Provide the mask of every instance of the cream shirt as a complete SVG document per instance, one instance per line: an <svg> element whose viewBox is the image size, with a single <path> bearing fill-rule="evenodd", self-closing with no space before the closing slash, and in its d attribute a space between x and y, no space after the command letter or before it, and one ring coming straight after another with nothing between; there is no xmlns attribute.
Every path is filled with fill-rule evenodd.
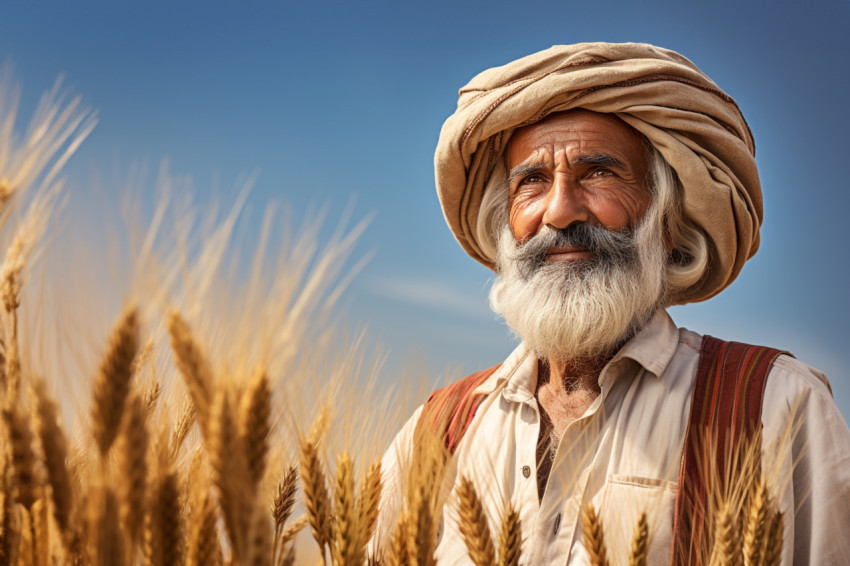
<svg viewBox="0 0 850 566"><path fill-rule="evenodd" d="M626 564L634 528L642 511L648 512L650 529L650 564L669 565L672 546L672 522L678 475L702 336L677 327L663 310L613 357L600 374L601 393L582 417L568 427L561 438L542 501L538 501L536 451L540 422L536 398L537 358L521 344L477 391L487 395L452 459L443 489L454 489L461 474L472 477L481 494L496 544L498 540L498 520L504 501L511 500L520 512L523 538L521 565L586 564L590 561L581 543L580 506L591 501L602 517L611 565ZM764 444L763 467L780 499L785 521L783 564L805 565L850 564L850 431L832 399L829 383L823 374L790 357L780 355L771 370L764 395ZM385 537L400 508L401 466L422 407L406 423L383 459L384 489L379 535ZM457 497L450 497L444 510L436 556L438 564L472 564L458 527ZM796 424L793 441L787 441L791 424Z"/></svg>

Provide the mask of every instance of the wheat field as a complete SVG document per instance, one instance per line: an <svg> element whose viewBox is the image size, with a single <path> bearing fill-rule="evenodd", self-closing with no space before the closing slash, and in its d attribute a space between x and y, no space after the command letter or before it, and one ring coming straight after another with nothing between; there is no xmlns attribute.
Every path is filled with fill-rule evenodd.
<svg viewBox="0 0 850 566"><path fill-rule="evenodd" d="M0 475L0 563L18 566L77 565L207 565L278 566L286 564L433 564L445 492L440 489L449 455L434 435L418 440L406 477L401 510L383 547L371 544L378 523L383 479L380 454L425 390L388 391L375 385L382 361L362 333L346 334L332 314L343 288L362 264L340 271L365 223L340 228L323 238L321 214L276 243L263 238L251 255L248 278L238 276L232 260L243 256L232 248L234 228L246 191L225 215L210 223L195 221L166 197L127 255L128 275L106 333L64 335L62 350L43 335L45 329L87 328L70 319L86 312L86 304L71 297L48 304L45 291L57 282L35 267L50 259L51 227L62 198L61 169L96 124L94 114L55 89L45 95L25 130L16 126L19 91L6 75L0 85L0 225L5 253L0 277L3 303L0 378L2 397L2 471ZM697 555L683 559L705 565L778 565L782 547L783 515L777 512L757 462L760 443L738 449L735 477L712 492ZM463 477L449 496L458 498L462 533L474 565L520 564L525 533L514 505L507 501L499 517L488 517L473 478ZM628 556L611 556L600 514L589 504L582 512L583 543L593 564L646 564L650 529L645 512L635 526ZM176 217L173 227L164 227L166 217ZM75 357L80 372L70 370Z"/></svg>

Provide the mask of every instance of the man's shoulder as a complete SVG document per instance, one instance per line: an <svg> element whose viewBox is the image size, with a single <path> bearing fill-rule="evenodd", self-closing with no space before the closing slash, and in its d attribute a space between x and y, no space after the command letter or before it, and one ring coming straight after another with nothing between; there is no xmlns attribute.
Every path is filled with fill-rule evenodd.
<svg viewBox="0 0 850 566"><path fill-rule="evenodd" d="M431 394L426 402L426 406L443 400L458 397L464 397L470 395L474 390L488 379L503 365L500 363L486 369L475 372L466 376L435 391Z"/></svg>
<svg viewBox="0 0 850 566"><path fill-rule="evenodd" d="M701 358L708 355L706 345L711 341L725 345L730 345L738 347L740 351L756 352L760 350L770 353L772 359L767 376L767 383L766 387L770 390L781 392L790 399L795 399L801 394L812 392L832 398L832 389L828 378L823 372L796 358L793 353L780 347L764 346L734 341L728 341L712 337L708 335L701 335L680 327L680 342L686 342L692 347L696 348Z"/></svg>

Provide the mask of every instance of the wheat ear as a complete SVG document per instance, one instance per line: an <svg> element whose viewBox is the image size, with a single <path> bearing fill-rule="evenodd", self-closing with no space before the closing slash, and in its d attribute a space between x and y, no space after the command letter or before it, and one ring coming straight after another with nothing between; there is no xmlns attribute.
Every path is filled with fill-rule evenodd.
<svg viewBox="0 0 850 566"><path fill-rule="evenodd" d="M43 496L37 499L32 508L33 533L34 533L35 562L37 566L50 566L51 540L50 531L49 506L45 495L42 490Z"/></svg>
<svg viewBox="0 0 850 566"><path fill-rule="evenodd" d="M64 432L58 423L58 407L48 394L44 382L38 379L33 385L33 396L35 404L35 430L40 440L44 457L44 463L53 503L53 516L63 536L63 540L66 544L70 539L70 530L69 525L73 504L73 490L70 475L66 466L66 460L68 456L67 442Z"/></svg>
<svg viewBox="0 0 850 566"><path fill-rule="evenodd" d="M346 452L337 458L334 489L335 503L335 543L332 549L332 556L335 566L354 566L357 562L356 557L359 547L358 519L356 512L355 484L352 460Z"/></svg>
<svg viewBox="0 0 850 566"><path fill-rule="evenodd" d="M240 410L239 429L246 455L248 466L249 476L252 486L257 486L262 479L265 471L266 460L269 448L268 441L270 429L271 399L272 395L267 374L265 370L261 368L255 372L243 397Z"/></svg>
<svg viewBox="0 0 850 566"><path fill-rule="evenodd" d="M145 497L147 478L147 459L148 433L146 427L146 407L142 399L134 395L128 400L118 444L117 464L121 479L119 485L121 522L125 530L131 552L134 548L143 525L146 503Z"/></svg>
<svg viewBox="0 0 850 566"><path fill-rule="evenodd" d="M217 392L210 416L208 453L226 529L235 555L244 561L245 557L248 531L250 527L250 506L246 502L252 494L247 487L248 473L244 458L244 449L236 429L231 402L227 390L223 389Z"/></svg>
<svg viewBox="0 0 850 566"><path fill-rule="evenodd" d="M150 418L155 411L163 390L162 384L158 381L154 381L145 391L143 400L146 408L146 418ZM136 359L138 360L141 355Z"/></svg>
<svg viewBox="0 0 850 566"><path fill-rule="evenodd" d="M118 503L114 492L107 487L102 494L102 499L98 501L99 505L92 510L95 515L92 519L94 535L96 542L96 565L101 566L123 566L125 550L123 544L124 539L119 527L119 520Z"/></svg>
<svg viewBox="0 0 850 566"><path fill-rule="evenodd" d="M361 531L360 536L360 546L363 550L374 534L378 519L380 498L382 489L381 464L380 458L371 464L361 484L359 492L358 509L359 523Z"/></svg>
<svg viewBox="0 0 850 566"><path fill-rule="evenodd" d="M741 540L735 507L729 502L725 502L717 511L714 520L713 546L709 564L716 566L735 566L740 561L741 551Z"/></svg>
<svg viewBox="0 0 850 566"><path fill-rule="evenodd" d="M298 477L296 466L289 466L282 479L279 483L273 506L273 517L276 528L282 528L290 516L295 502L295 495L297 491Z"/></svg>
<svg viewBox="0 0 850 566"><path fill-rule="evenodd" d="M502 512L499 542L499 566L518 566L521 554L522 534L520 517L518 512L512 502L508 501Z"/></svg>
<svg viewBox="0 0 850 566"><path fill-rule="evenodd" d="M460 530L462 534L471 558L476 566L488 566L495 563L495 552L487 519L479 496L471 480L466 477L462 477L457 491L459 499Z"/></svg>
<svg viewBox="0 0 850 566"><path fill-rule="evenodd" d="M761 564L768 527L768 501L767 488L764 479L760 478L755 483L750 496L749 507L746 516L746 523L744 531L743 548L745 565L756 565Z"/></svg>
<svg viewBox="0 0 850 566"><path fill-rule="evenodd" d="M138 349L139 322L136 308L128 308L120 318L113 331L103 358L93 387L92 430L95 441L102 457L105 458L118 432L124 407L125 399L129 391L134 359Z"/></svg>
<svg viewBox="0 0 850 566"><path fill-rule="evenodd" d="M410 521L410 515L408 511L404 511L394 528L391 535L390 546L390 552L387 561L390 566L405 566L410 563L410 555L408 551L407 536L409 529L408 524Z"/></svg>
<svg viewBox="0 0 850 566"><path fill-rule="evenodd" d="M3 410L4 418L8 432L9 443L11 448L13 476L10 483L12 487L17 488L16 501L29 510L32 506L37 496L38 482L35 467L35 456L33 450L33 440L29 419L18 412L18 407Z"/></svg>
<svg viewBox="0 0 850 566"><path fill-rule="evenodd" d="M589 503L583 510L582 518L584 545L590 558L590 562L592 566L608 566L607 553L605 544L603 527L601 519L597 514L593 505Z"/></svg>
<svg viewBox="0 0 850 566"><path fill-rule="evenodd" d="M295 497L297 489L298 480L297 471L294 466L290 466L285 473L283 479L279 482L272 509L272 515L275 527L272 554L273 560L273 565L277 565L282 558L278 555L283 552L283 546L280 541L284 528L286 522L291 515L292 509L295 503Z"/></svg>
<svg viewBox="0 0 850 566"><path fill-rule="evenodd" d="M146 524L146 542L150 541L155 543L147 545L151 552L153 559L148 562L154 566L164 566L181 563L183 556L183 528L181 512L179 481L177 475L173 470L161 468L155 481L149 506L148 520Z"/></svg>
<svg viewBox="0 0 850 566"><path fill-rule="evenodd" d="M247 559L243 562L247 566L269 566L271 557L271 550L270 529L269 520L265 512L260 512L260 508L255 508L251 523L248 540Z"/></svg>
<svg viewBox="0 0 850 566"><path fill-rule="evenodd" d="M292 521L292 522L283 532L281 536L280 543L282 547L288 543L302 530L309 524L309 519L305 516L301 516Z"/></svg>
<svg viewBox="0 0 850 566"><path fill-rule="evenodd" d="M784 520L783 513L776 511L773 517L768 531L766 545L764 563L765 566L780 566L784 539Z"/></svg>
<svg viewBox="0 0 850 566"><path fill-rule="evenodd" d="M320 440L321 428L316 424L309 436L301 440L300 447L300 466L302 483L307 513L314 538L322 549L326 546L330 547L333 537L333 531L331 523L331 517L330 500L324 468L319 457L318 446Z"/></svg>
<svg viewBox="0 0 850 566"><path fill-rule="evenodd" d="M643 512L640 517L636 526L630 549L629 562L629 566L646 566L648 559L648 546L649 538L647 513Z"/></svg>
<svg viewBox="0 0 850 566"><path fill-rule="evenodd" d="M190 394L202 428L204 432L213 399L212 395L213 373L209 362L194 338L188 325L182 318L178 312L174 311L169 315L167 325L171 346L175 356L176 364Z"/></svg>
<svg viewBox="0 0 850 566"><path fill-rule="evenodd" d="M171 439L171 456L173 460L176 460L184 443L196 421L196 413L195 406L190 397L186 395L183 401Z"/></svg>
<svg viewBox="0 0 850 566"><path fill-rule="evenodd" d="M196 499L191 511L191 517L188 527L188 538L186 562L186 566L214 566L221 563L222 558L216 525L218 518L217 510L213 499L208 491L204 489L204 494Z"/></svg>

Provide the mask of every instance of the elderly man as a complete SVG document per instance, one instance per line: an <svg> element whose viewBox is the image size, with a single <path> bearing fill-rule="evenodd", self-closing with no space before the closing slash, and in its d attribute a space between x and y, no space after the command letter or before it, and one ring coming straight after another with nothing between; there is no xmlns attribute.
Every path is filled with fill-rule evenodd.
<svg viewBox="0 0 850 566"><path fill-rule="evenodd" d="M453 455L443 484L447 492L468 476L478 487L492 531L497 534L499 518L508 501L518 510L522 531L521 564L587 563L589 550L582 537L582 510L593 504L604 527L610 561L626 562L635 525L648 513L649 564L702 563L712 550L712 524L724 504L753 508L750 484L736 496L721 492L731 479L712 484L710 476L744 470L749 464L734 461L735 447L761 437L763 456L752 469L761 470L776 512L763 523L775 534L761 556L788 564L850 564L850 432L833 402L827 377L784 353L765 348L728 343L675 327L664 307L709 299L731 283L758 247L762 204L751 133L735 102L682 55L648 45L594 43L555 47L479 74L461 92L457 110L444 124L435 156L437 190L449 226L466 252L498 274L490 294L491 304L523 342L504 362L439 391L408 422L385 457L384 529L399 510L404 465L415 431L425 428L440 434ZM455 496L443 508L435 557L439 563L470 564ZM778 555L778 531L784 543Z"/></svg>

